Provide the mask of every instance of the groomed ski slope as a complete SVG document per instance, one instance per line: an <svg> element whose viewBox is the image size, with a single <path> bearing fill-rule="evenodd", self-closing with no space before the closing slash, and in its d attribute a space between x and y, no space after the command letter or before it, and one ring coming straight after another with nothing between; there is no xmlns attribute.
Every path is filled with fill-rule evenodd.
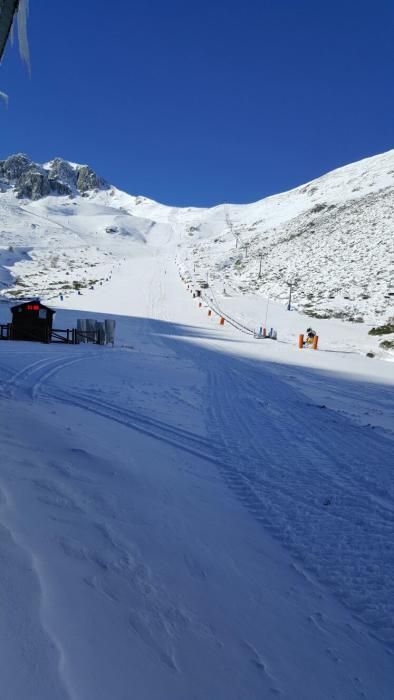
<svg viewBox="0 0 394 700"><path fill-rule="evenodd" d="M171 252L136 246L133 258L124 260L104 287L67 300L68 309L57 310L56 326L71 327L79 316L117 317L117 346L48 346L0 342L0 432L2 451L0 478L0 585L2 698L19 700L259 700L272 697L293 700L392 700L394 684L393 420L394 409L392 363L340 352L298 351L295 345L256 340L208 316L185 289Z"/></svg>

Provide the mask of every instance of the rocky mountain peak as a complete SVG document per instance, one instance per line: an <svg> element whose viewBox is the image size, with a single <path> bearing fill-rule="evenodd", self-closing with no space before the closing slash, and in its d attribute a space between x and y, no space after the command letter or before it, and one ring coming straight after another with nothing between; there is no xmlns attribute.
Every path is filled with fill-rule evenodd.
<svg viewBox="0 0 394 700"><path fill-rule="evenodd" d="M93 169L86 165L73 165L61 158L56 158L45 166L34 163L26 154L15 154L0 162L0 180L4 186L14 188L18 197L34 200L40 199L51 194L67 195L74 194L83 194L90 191L107 188L108 186L104 179L98 176Z"/></svg>
<svg viewBox="0 0 394 700"><path fill-rule="evenodd" d="M34 165L27 155L23 154L10 155L6 160L0 162L0 175L11 183L15 182L20 177Z"/></svg>
<svg viewBox="0 0 394 700"><path fill-rule="evenodd" d="M58 157L51 161L46 168L48 172L50 181L59 182L73 190L77 188L77 173L75 168L68 162Z"/></svg>

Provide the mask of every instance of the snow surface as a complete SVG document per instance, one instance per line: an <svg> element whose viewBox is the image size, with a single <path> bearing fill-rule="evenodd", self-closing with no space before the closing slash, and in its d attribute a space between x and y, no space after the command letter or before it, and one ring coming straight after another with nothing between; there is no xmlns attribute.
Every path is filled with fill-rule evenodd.
<svg viewBox="0 0 394 700"><path fill-rule="evenodd" d="M209 270L212 283L201 301L191 294L203 272L198 255L186 242L197 210L179 211L111 189L81 198L50 197L36 202L17 202L11 190L0 195L3 247L0 263L4 292L0 312L5 323L13 292L38 293L56 309L55 327L75 327L78 317L115 318L117 323L115 347L46 345L9 341L0 343L0 435L2 450L0 477L0 582L2 697L15 699L130 700L250 700L275 697L291 700L392 700L394 683L394 486L394 433L393 362L379 350L379 340L367 335L367 326L333 319L312 320L320 337L318 351L297 348L297 337L312 319L249 290L243 296L220 275L220 264ZM278 330L278 341L253 338L253 330L266 323ZM214 246L213 211L201 243ZM69 278L83 289L63 289Z"/></svg>

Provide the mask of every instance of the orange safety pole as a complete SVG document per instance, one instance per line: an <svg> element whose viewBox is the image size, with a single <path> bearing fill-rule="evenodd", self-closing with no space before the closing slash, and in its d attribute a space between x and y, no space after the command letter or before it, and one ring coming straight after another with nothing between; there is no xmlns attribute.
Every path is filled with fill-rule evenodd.
<svg viewBox="0 0 394 700"><path fill-rule="evenodd" d="M318 348L318 339L319 339L317 335L315 335L313 340L313 344L312 346L314 350L317 350Z"/></svg>
<svg viewBox="0 0 394 700"><path fill-rule="evenodd" d="M302 334L300 334L298 338L298 348L301 349L303 348L304 342L304 335Z"/></svg>
<svg viewBox="0 0 394 700"><path fill-rule="evenodd" d="M208 316L211 316L212 312L210 308L208 311Z"/></svg>
<svg viewBox="0 0 394 700"><path fill-rule="evenodd" d="M221 317L219 323L220 325L224 325L224 321L225 321L224 317Z"/></svg>

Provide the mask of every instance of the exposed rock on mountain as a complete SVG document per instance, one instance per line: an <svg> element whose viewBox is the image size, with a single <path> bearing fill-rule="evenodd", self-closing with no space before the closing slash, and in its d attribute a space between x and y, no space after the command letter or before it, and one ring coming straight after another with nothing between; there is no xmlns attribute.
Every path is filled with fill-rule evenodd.
<svg viewBox="0 0 394 700"><path fill-rule="evenodd" d="M108 187L106 182L101 178L88 166L73 165L59 157L44 166L36 164L24 154L15 154L0 163L0 178L3 182L2 189L7 185L15 188L18 198L36 200L51 194L65 195L83 193Z"/></svg>
<svg viewBox="0 0 394 700"><path fill-rule="evenodd" d="M77 189L81 192L86 192L90 190L106 188L106 184L104 180L96 175L96 173L88 166L78 166L77 171Z"/></svg>
<svg viewBox="0 0 394 700"><path fill-rule="evenodd" d="M33 166L33 162L24 154L17 154L9 157L4 161L0 161L0 175L11 183L13 183L27 171Z"/></svg>
<svg viewBox="0 0 394 700"><path fill-rule="evenodd" d="M37 170L33 166L21 174L16 183L16 189L18 198L24 198L33 200L37 200L50 194L51 186L47 174L43 171Z"/></svg>
<svg viewBox="0 0 394 700"><path fill-rule="evenodd" d="M76 169L72 167L70 163L60 158L56 158L49 163L49 177L52 182L61 184L71 191L77 187L77 173Z"/></svg>

